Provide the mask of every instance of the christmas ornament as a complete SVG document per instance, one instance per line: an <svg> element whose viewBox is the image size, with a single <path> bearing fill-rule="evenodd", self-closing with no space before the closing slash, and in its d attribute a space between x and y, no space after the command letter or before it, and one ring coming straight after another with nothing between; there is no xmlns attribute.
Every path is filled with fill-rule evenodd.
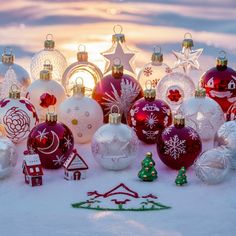
<svg viewBox="0 0 236 236"><path fill-rule="evenodd" d="M93 91L92 96L100 105L102 107L104 116L104 122L107 123L108 121L108 116L113 105L118 105L119 109L122 116L122 122L126 124L126 119L129 111L134 102L143 96L143 92L138 82L132 77L126 74L123 74L123 66L119 63L115 62L112 68L112 74L106 75L101 81L97 83Z"/></svg>
<svg viewBox="0 0 236 236"><path fill-rule="evenodd" d="M154 49L154 51L151 58L151 62L147 63L140 71L138 75L138 80L142 88L145 88L147 80L151 80L152 88L156 88L156 86L158 83L160 79L164 77L166 73L170 73L171 71L170 67L164 63L163 62L163 55L159 46L155 46ZM159 48L159 51L156 50Z"/></svg>
<svg viewBox="0 0 236 236"><path fill-rule="evenodd" d="M217 184L223 181L229 172L230 166L230 164L228 158L228 154L221 148L216 148L207 151L202 154L201 155L197 160L195 163L194 168L195 166L195 172L198 178L203 182L209 184Z"/></svg>
<svg viewBox="0 0 236 236"><path fill-rule="evenodd" d="M64 178L67 180L78 180L85 179L88 168L88 166L84 160L78 153L76 149L74 149L72 153L69 156L63 165L64 169Z"/></svg>
<svg viewBox="0 0 236 236"><path fill-rule="evenodd" d="M228 156L231 163L231 167L234 169L236 169L236 121L234 120L235 121L230 121L223 124L219 129L216 134L214 142L215 146L215 147L220 146L225 148L225 151L228 151Z"/></svg>
<svg viewBox="0 0 236 236"><path fill-rule="evenodd" d="M30 133L28 137L27 144L28 149L30 153L37 153L39 156L43 167L50 169L56 169L61 167L72 151L74 146L74 141L72 133L66 125L62 123L57 121L57 114L48 112L46 115L46 121L34 127Z"/></svg>
<svg viewBox="0 0 236 236"><path fill-rule="evenodd" d="M0 124L0 179L2 179L10 175L12 172L17 162L17 157L15 151L15 146L6 136L6 134L4 126Z"/></svg>
<svg viewBox="0 0 236 236"><path fill-rule="evenodd" d="M181 105L178 111L180 113L185 117L186 124L196 130L200 136L202 141L210 141L214 139L215 134L219 128L224 122L224 114L219 104L212 99L206 96L206 91L202 88L198 88L195 92L195 97L192 97L184 101Z"/></svg>
<svg viewBox="0 0 236 236"><path fill-rule="evenodd" d="M181 168L178 173L177 178L176 176L175 182L177 186L181 186L185 184L187 184L186 168L185 167L181 167Z"/></svg>
<svg viewBox="0 0 236 236"><path fill-rule="evenodd" d="M66 98L64 89L57 81L53 80L52 79L52 65L50 69L50 64L44 64L44 68L40 73L40 79L36 80L28 87L27 92L27 98L33 103L36 108L37 109L40 120L43 121L45 117L47 111L50 106L54 106L56 111L57 111L59 104Z"/></svg>
<svg viewBox="0 0 236 236"><path fill-rule="evenodd" d="M172 116L171 111L168 105L164 101L157 99L155 99L156 95L155 89L149 89L147 88L144 92L144 97L136 101L131 108L128 114L127 120L127 124L134 129L139 139L147 143L154 144L156 140L158 133L168 126L172 124Z"/></svg>
<svg viewBox="0 0 236 236"><path fill-rule="evenodd" d="M65 70L67 66L66 58L64 56L59 50L55 49L55 42L53 39L53 35L51 34L47 34L46 39L44 42L44 49L41 50L34 55L31 61L30 67L31 75L31 76L33 80L37 80L40 76L41 69L43 68L45 60L50 60L51 63L53 68L52 74L52 78L58 82L61 83L62 77Z"/></svg>
<svg viewBox="0 0 236 236"><path fill-rule="evenodd" d="M112 45L110 49L102 53L106 61L105 72L105 74L112 70L113 61L117 58L119 58L124 68L125 73L126 73L132 76L135 76L135 70L134 72L133 62L135 57L135 53L134 51L130 51L126 45L125 41L125 35L121 33L123 30L122 26L116 24L113 28L114 33L115 33L112 37Z"/></svg>
<svg viewBox="0 0 236 236"><path fill-rule="evenodd" d="M125 184L121 183L114 188L104 193L100 193L97 191L87 192L89 199L76 203L72 203L72 207L77 208L96 210L105 211L151 211L167 209L172 208L164 205L157 201L157 196L153 194L142 194L135 191L127 187Z"/></svg>
<svg viewBox="0 0 236 236"><path fill-rule="evenodd" d="M188 73L193 69L194 69L198 70L200 67L198 60L199 56L202 54L203 50L203 49L192 50L193 45L194 46L192 38L192 35L189 33L185 33L183 42L182 43L182 48L181 52L172 51L177 60L175 64L173 69L180 67L182 67L184 72L184 73Z"/></svg>
<svg viewBox="0 0 236 236"><path fill-rule="evenodd" d="M229 108L226 114L226 120L229 121L236 120L236 102L234 102Z"/></svg>
<svg viewBox="0 0 236 236"><path fill-rule="evenodd" d="M146 181L152 181L156 179L157 179L157 172L154 166L155 166L155 163L153 159L152 158L152 153L150 152L149 151L146 155L145 159L142 162L142 169L139 171L138 176L141 180Z"/></svg>
<svg viewBox="0 0 236 236"><path fill-rule="evenodd" d="M0 63L0 99L6 98L8 96L8 92L13 84L15 84L20 88L22 96L25 96L27 87L30 85L31 81L30 77L28 73L24 68L19 65L14 63L15 57L15 56L12 52L11 48L6 47L3 54L2 55L2 63Z"/></svg>
<svg viewBox="0 0 236 236"><path fill-rule="evenodd" d="M25 183L31 185L32 187L37 186L39 186L43 184L42 178L43 174L43 171L39 156L38 154L32 154L26 151L24 154L24 160L22 165L23 171L24 176L25 174Z"/></svg>
<svg viewBox="0 0 236 236"><path fill-rule="evenodd" d="M226 57L226 52L222 51L221 50L220 55L217 59L216 67L210 69L202 75L200 82L202 87L206 88L206 91L207 95L219 103L224 112L228 112L227 111L232 104L236 101L236 71L227 66L228 61Z"/></svg>
<svg viewBox="0 0 236 236"><path fill-rule="evenodd" d="M126 125L121 123L121 114L112 112L113 107L109 116L109 124L105 124L96 131L92 139L91 147L93 155L96 160L100 165L106 169L113 170L119 170L127 168L132 162L137 155L138 151L139 142L137 137L135 133L131 128Z"/></svg>
<svg viewBox="0 0 236 236"><path fill-rule="evenodd" d="M91 92L95 85L101 80L103 76L102 73L98 67L94 64L88 61L88 53L87 53L84 45L79 45L79 49L78 53L77 54L77 62L74 63L69 66L65 71L63 75L62 81L62 85L63 85L66 91L67 95L71 95L72 88L75 83L75 82L78 77L82 77L84 80L84 84L87 89L86 94L87 95L91 95ZM83 47L85 48L82 51L80 48Z"/></svg>
<svg viewBox="0 0 236 236"><path fill-rule="evenodd" d="M174 72L168 74L161 79L157 85L156 90L157 98L161 99L167 102L171 109L172 113L176 113L178 109L182 102L192 96L193 96L195 90L195 86L191 79L191 78L184 74L178 72Z"/></svg>
<svg viewBox="0 0 236 236"><path fill-rule="evenodd" d="M82 84L75 84L73 88L73 96L69 98L62 103L59 108L59 119L65 123L72 131L76 143L86 143L90 141L92 137L95 132L103 123L103 112L99 104L94 100L88 97L84 96L85 91L85 87L82 79Z"/></svg>
<svg viewBox="0 0 236 236"><path fill-rule="evenodd" d="M164 131L158 136L157 141L157 151L160 158L163 162L165 164L171 168L175 169L179 169L183 167L187 168L192 165L194 161L198 156L201 152L202 148L202 144L199 136L197 132L192 128L188 126L185 126L185 121L184 117L180 115L176 115L174 119L174 124L164 129Z"/></svg>
<svg viewBox="0 0 236 236"><path fill-rule="evenodd" d="M27 99L20 96L21 95L19 89L16 85L12 85L9 93L9 97L1 100L0 103L0 124L4 124L6 131L6 135L13 143L18 143L22 141L27 138L31 130L39 121L35 108L31 102Z"/></svg>

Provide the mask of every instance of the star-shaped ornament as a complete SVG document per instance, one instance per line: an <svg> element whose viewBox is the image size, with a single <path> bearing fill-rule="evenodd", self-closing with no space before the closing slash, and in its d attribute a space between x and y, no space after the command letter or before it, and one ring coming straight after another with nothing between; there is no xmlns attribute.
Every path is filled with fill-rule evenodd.
<svg viewBox="0 0 236 236"><path fill-rule="evenodd" d="M172 51L176 58L177 58L177 62L175 64L174 68L182 67L185 73L188 73L193 69L199 70L200 66L198 60L199 56L202 54L203 50L204 49L191 50L191 48L184 48L184 46L181 52Z"/></svg>
<svg viewBox="0 0 236 236"><path fill-rule="evenodd" d="M102 53L102 54L107 60L107 62L105 72L106 73L112 70L112 66L117 58L120 60L120 64L123 65L124 70L126 70L134 74L135 74L134 70L132 66L132 62L134 58L135 54L136 53L130 52L124 52L124 51L120 42L119 43L118 41L117 46L113 52L107 52L111 50L109 50L106 52Z"/></svg>

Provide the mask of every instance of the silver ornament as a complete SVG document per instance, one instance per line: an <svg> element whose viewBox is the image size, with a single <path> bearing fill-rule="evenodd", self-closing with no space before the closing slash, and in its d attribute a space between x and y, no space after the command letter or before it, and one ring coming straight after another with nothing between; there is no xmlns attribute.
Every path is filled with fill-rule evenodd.
<svg viewBox="0 0 236 236"><path fill-rule="evenodd" d="M16 164L17 160L16 154L15 151L15 146L7 137L1 136L0 139L0 179L4 178L8 176L9 176Z"/></svg>
<svg viewBox="0 0 236 236"><path fill-rule="evenodd" d="M232 120L234 121L230 121L226 122L221 126L216 134L214 142L215 147L216 146L222 146L227 150L229 154L229 158L231 165L232 169L236 169L236 120Z"/></svg>
<svg viewBox="0 0 236 236"><path fill-rule="evenodd" d="M201 154L201 155L196 161L194 165L195 169L196 176L203 182L209 184L216 184L222 182L225 178L229 172L230 167L229 156L228 152L224 149L220 147L214 149L212 149L205 152Z"/></svg>

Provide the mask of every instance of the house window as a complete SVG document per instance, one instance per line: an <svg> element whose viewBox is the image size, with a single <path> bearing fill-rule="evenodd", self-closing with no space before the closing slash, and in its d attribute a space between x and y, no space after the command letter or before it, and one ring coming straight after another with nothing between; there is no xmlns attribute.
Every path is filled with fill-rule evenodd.
<svg viewBox="0 0 236 236"><path fill-rule="evenodd" d="M36 172L39 172L40 171L38 167L36 167Z"/></svg>
<svg viewBox="0 0 236 236"><path fill-rule="evenodd" d="M34 169L32 168L29 169L31 174L32 173L34 172Z"/></svg>

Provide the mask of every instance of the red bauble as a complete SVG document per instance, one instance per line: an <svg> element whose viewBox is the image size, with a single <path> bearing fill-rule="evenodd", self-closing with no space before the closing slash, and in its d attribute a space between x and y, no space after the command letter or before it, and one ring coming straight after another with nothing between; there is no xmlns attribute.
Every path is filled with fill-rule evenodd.
<svg viewBox="0 0 236 236"><path fill-rule="evenodd" d="M104 116L104 122L108 124L108 117L110 112L113 105L117 105L119 108L119 113L122 114L122 122L126 124L126 119L129 111L134 102L142 97L143 97L143 92L141 87L136 79L130 76L123 73L123 67L119 65L120 66L113 66L112 74L106 76L100 81L96 85L94 89L92 94L92 98L98 102L102 108Z"/></svg>
<svg viewBox="0 0 236 236"><path fill-rule="evenodd" d="M128 114L127 121L128 125L133 128L137 135L139 139L146 143L151 144L155 143L159 132L160 132L167 126L171 125L172 121L172 116L170 108L167 103L159 99L155 99L155 89L147 89L144 93L144 97L135 102L132 107Z"/></svg>
<svg viewBox="0 0 236 236"><path fill-rule="evenodd" d="M186 168L192 165L201 152L202 148L202 144L200 138L198 134L195 130L190 127L184 125L184 118L176 116L174 120L174 124L164 129L162 133L158 136L157 141L157 151L160 158L163 162L165 164L171 168L175 169L179 169L184 166Z"/></svg>
<svg viewBox="0 0 236 236"><path fill-rule="evenodd" d="M229 121L236 120L236 102L232 104L229 108L226 114L226 121Z"/></svg>
<svg viewBox="0 0 236 236"><path fill-rule="evenodd" d="M47 114L47 118L46 121L34 127L30 133L28 137L27 146L30 153L38 153L43 167L50 169L56 169L61 167L72 151L74 146L74 141L72 133L68 127L62 123L56 121L56 115L52 114Z"/></svg>
<svg viewBox="0 0 236 236"><path fill-rule="evenodd" d="M228 67L227 66L227 60L224 56L224 58L218 57L217 60L217 66L209 70L202 75L201 80L201 86L205 88L206 90L207 95L213 99L217 102L218 102L224 112L228 112L227 111L232 104L236 101L236 71Z"/></svg>

